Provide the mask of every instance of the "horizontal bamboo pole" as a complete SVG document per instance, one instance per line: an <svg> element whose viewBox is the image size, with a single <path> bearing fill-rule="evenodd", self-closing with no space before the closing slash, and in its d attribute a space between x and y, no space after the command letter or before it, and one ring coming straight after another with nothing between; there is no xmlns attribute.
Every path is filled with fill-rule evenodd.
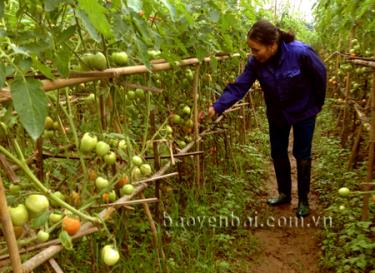
<svg viewBox="0 0 375 273"><path fill-rule="evenodd" d="M369 61L357 59L353 59L351 60L347 60L350 62L356 64L370 67L375 68L375 61Z"/></svg>
<svg viewBox="0 0 375 273"><path fill-rule="evenodd" d="M168 70L174 67L172 64L166 62L162 63L151 64L151 71L144 65L140 65L125 67L115 68L111 68L101 71L95 71L82 73L78 74L82 77L69 78L67 79L45 80L41 80L43 90L48 91L66 87L72 86L91 81L104 79L115 78L124 75L128 75L144 73L162 71ZM191 58L182 60L175 63L175 66L179 67L198 64L202 62L210 62L212 57L206 57L201 61L197 58ZM9 88L3 88L0 92L0 103L5 102L11 100L11 96ZM241 55L237 53L232 55L213 57L217 60L223 60L234 57L238 57Z"/></svg>
<svg viewBox="0 0 375 273"><path fill-rule="evenodd" d="M144 199L139 199L126 201L119 203L120 202L113 203L103 204L96 206L94 206L94 208L97 207L119 207L129 205L141 204L148 203L154 203L159 201L158 198L148 198Z"/></svg>

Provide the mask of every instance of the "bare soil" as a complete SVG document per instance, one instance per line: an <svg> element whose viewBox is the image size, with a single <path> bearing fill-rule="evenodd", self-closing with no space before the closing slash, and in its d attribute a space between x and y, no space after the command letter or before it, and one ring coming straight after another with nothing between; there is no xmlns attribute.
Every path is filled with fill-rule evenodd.
<svg viewBox="0 0 375 273"><path fill-rule="evenodd" d="M277 195L277 184L272 164L270 164L269 170L269 178L266 184L267 194L261 197L260 204L257 215L257 227L249 229L258 244L258 250L256 254L252 256L249 266L249 273L318 273L322 271L319 268L320 249L319 242L319 233L324 221L323 217L319 215L319 211L317 201L317 194L310 190L309 200L310 204L311 214L302 220L299 220L295 215L298 203L296 173L296 164L294 158L290 156L292 168L292 203L275 207L271 207L266 204L266 201L269 197ZM313 185L313 179L311 184Z"/></svg>

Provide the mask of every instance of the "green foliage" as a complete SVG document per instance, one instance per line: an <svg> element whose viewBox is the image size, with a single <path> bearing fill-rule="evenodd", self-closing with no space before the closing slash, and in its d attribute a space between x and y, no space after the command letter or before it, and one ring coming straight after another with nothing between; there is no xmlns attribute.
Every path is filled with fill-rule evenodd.
<svg viewBox="0 0 375 273"><path fill-rule="evenodd" d="M373 20L375 13L374 7L375 1L373 0L358 1L344 0L319 0L315 8L315 14L316 20L315 27L320 40L321 45L324 45L324 49L328 51L347 51L350 42L350 38L357 38L360 43L362 53L367 49L373 49L375 45L373 37L375 33L375 21Z"/></svg>
<svg viewBox="0 0 375 273"><path fill-rule="evenodd" d="M373 256L375 244L371 238L375 228L368 222L364 222L359 220L361 216L363 200L360 196L340 197L337 193L339 188L343 187L347 187L353 191L359 190L358 183L364 180L365 174L364 170L360 169L355 171L346 171L349 151L342 148L339 140L335 136L336 124L330 107L331 101L328 99L325 109L318 118L319 128L314 142L316 153L319 154L319 159L314 166L315 172L316 189L319 193L321 203L325 208L325 213L331 216L333 220L333 227L323 231L322 247L323 253L321 260L321 264L325 270L331 270L335 272L368 272L375 267L375 260ZM375 211L375 205L370 206L370 215L374 215Z"/></svg>

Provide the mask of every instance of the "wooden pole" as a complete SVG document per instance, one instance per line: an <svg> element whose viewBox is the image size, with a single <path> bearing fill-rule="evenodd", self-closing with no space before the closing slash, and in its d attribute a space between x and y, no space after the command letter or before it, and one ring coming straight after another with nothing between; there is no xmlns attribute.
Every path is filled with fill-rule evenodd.
<svg viewBox="0 0 375 273"><path fill-rule="evenodd" d="M153 245L156 251L158 258L158 262L160 266L162 266L160 260L160 255L165 267L165 272L169 273L169 270L167 266L165 253L164 252L161 246L159 246L160 243L158 239L157 231L156 226L149 208L148 203L143 203L144 210L150 225L151 230L153 237ZM144 193L142 192L141 191L140 196L142 199L146 199Z"/></svg>
<svg viewBox="0 0 375 273"><path fill-rule="evenodd" d="M10 254L11 263L14 273L22 273L21 260L18 250L18 248L12 222L8 211L8 207L6 198L5 193L5 188L4 188L2 179L0 176L0 218L3 228L4 236L8 246L8 250Z"/></svg>
<svg viewBox="0 0 375 273"><path fill-rule="evenodd" d="M199 75L200 71L200 65L197 65L196 69L195 70L193 81L193 100L194 104L193 106L194 126L194 139L196 146L196 151L200 151L200 142L198 141L199 137L199 121L198 96ZM200 158L200 155L196 156L195 166L196 172L196 185L200 187L201 181Z"/></svg>
<svg viewBox="0 0 375 273"><path fill-rule="evenodd" d="M341 137L341 144L344 146L346 143L347 138L346 133L347 129L346 124L347 117L348 119L349 106L348 101L349 103L349 98L351 83L351 75L349 70L346 74L345 96L344 101L345 99L345 104L343 112L342 124ZM352 38L354 34L354 27L350 33L349 42L349 50L348 48L349 52L352 46Z"/></svg>
<svg viewBox="0 0 375 273"><path fill-rule="evenodd" d="M367 177L366 182L370 183L371 181L372 183L372 177L374 160L375 136L375 70L373 73L372 85L371 94L371 126L370 128L369 147L368 161L367 168ZM366 220L368 219L369 207L369 194L367 193L363 195L363 199L364 205L363 203L362 217L361 215L362 220ZM365 190L370 189L367 186Z"/></svg>
<svg viewBox="0 0 375 273"><path fill-rule="evenodd" d="M158 148L158 144L157 142L153 142L153 150L154 164L154 168L157 172L160 168L160 158ZM156 123L155 110L152 110L150 114L151 132L153 136L156 132ZM160 199L160 180L157 180L155 184L155 196L159 201ZM155 211L154 211L156 218L157 222L159 222L161 218L159 210L159 205L158 203L155 207Z"/></svg>

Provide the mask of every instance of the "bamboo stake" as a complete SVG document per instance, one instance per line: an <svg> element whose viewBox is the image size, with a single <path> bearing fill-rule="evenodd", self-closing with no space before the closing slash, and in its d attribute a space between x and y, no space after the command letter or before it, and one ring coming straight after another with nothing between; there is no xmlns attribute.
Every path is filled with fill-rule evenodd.
<svg viewBox="0 0 375 273"><path fill-rule="evenodd" d="M7 199L6 201L5 190L3 184L2 178L0 176L0 219L3 227L4 235L6 241L8 246L8 250L10 254L10 257L13 270L14 273L22 273L21 260L18 250L18 248L13 226L8 210Z"/></svg>
<svg viewBox="0 0 375 273"><path fill-rule="evenodd" d="M52 258L53 259L49 259L49 263L53 269L56 273L64 273L60 266L59 265L56 261L56 260Z"/></svg>
<svg viewBox="0 0 375 273"><path fill-rule="evenodd" d="M375 68L375 61L367 61L358 59L355 59L351 60L347 60L352 63L366 66L370 67Z"/></svg>
<svg viewBox="0 0 375 273"><path fill-rule="evenodd" d="M361 139L362 129L362 125L361 125L357 127L356 137L355 137L351 152L351 153L348 164L347 168L348 170L352 170L353 168L353 162L355 159L358 153L360 141Z"/></svg>
<svg viewBox="0 0 375 273"><path fill-rule="evenodd" d="M102 207L121 207L127 205L141 204L148 203L152 203L159 202L159 199L157 198L145 198L147 199L132 200L121 202L112 203L97 205L99 206L93 206L93 208Z"/></svg>
<svg viewBox="0 0 375 273"><path fill-rule="evenodd" d="M346 143L347 138L346 135L346 122L348 115L349 106L348 104L350 91L351 81L351 76L350 72L347 72L346 75L345 97L344 100L345 100L345 104L342 121L341 139L341 144L344 146ZM349 50L351 49L352 45L352 38L354 34L354 27L350 33L349 42Z"/></svg>
<svg viewBox="0 0 375 273"><path fill-rule="evenodd" d="M194 126L194 139L196 146L195 148L197 152L198 151L200 150L200 143L198 142L199 134L199 123L198 119L199 119L198 98L198 89L199 79L200 65L197 65L197 66L194 73L193 84L193 101L194 105L193 106ZM195 164L196 176L196 184L199 188L199 186L203 186L205 185L201 185L201 178L200 161L200 157L199 154L196 158Z"/></svg>
<svg viewBox="0 0 375 273"><path fill-rule="evenodd" d="M370 183L371 181L372 183L372 177L374 160L375 138L375 70L373 73L372 85L371 94L371 125L370 129L369 148L368 160L367 169L367 177L366 182ZM369 195L367 192L363 197L363 203L364 201L362 212L362 220L367 220L368 218ZM369 190L369 187L366 187L365 190Z"/></svg>
<svg viewBox="0 0 375 273"><path fill-rule="evenodd" d="M158 144L157 142L153 142L153 154L154 164L154 168L156 171L160 169L160 158L158 148ZM150 114L151 130L153 136L156 132L155 110L152 110ZM160 182L158 179L155 184L155 195L157 199L160 199ZM159 223L160 217L159 208L159 204L158 203L155 207L155 211L154 212L157 220Z"/></svg>
<svg viewBox="0 0 375 273"><path fill-rule="evenodd" d="M152 216L149 208L148 203L143 203L144 210L150 225L151 231L153 236L153 240L152 240L154 248L156 249L156 254L157 252L159 266L161 267L160 254L163 261L163 263L165 266L165 270L167 273L170 271L169 270L165 261L166 259L165 254L161 246L159 247L157 231L155 223ZM145 196L143 192L141 192L139 196L143 199L145 199Z"/></svg>

